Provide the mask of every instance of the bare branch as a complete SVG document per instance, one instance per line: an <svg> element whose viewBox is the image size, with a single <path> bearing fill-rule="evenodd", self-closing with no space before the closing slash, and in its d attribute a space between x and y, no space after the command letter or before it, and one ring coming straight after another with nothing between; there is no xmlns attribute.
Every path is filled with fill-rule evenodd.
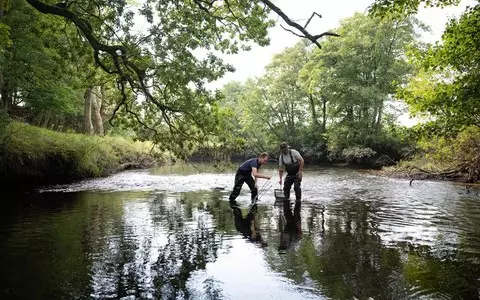
<svg viewBox="0 0 480 300"><path fill-rule="evenodd" d="M319 49L322 46L318 43L318 39L324 36L334 36L338 37L340 35L333 33L327 32L321 33L323 34L314 35L310 34L306 29L299 24L291 19L278 7L269 0L261 0L261 1L278 15L290 26L296 29L302 33L302 35L295 34L298 36L301 36L302 38L306 38L316 45ZM309 20L306 25L310 22L310 19L313 17L313 13ZM291 32L293 31L288 30Z"/></svg>
<svg viewBox="0 0 480 300"><path fill-rule="evenodd" d="M287 31L291 33L296 36L300 37L301 38L305 38L305 37L287 28L280 24L280 27L286 31Z"/></svg>
<svg viewBox="0 0 480 300"><path fill-rule="evenodd" d="M306 29L306 28L316 14L319 18L321 18L323 17L319 14L315 12L314 11L306 23L306 24L302 27Z"/></svg>

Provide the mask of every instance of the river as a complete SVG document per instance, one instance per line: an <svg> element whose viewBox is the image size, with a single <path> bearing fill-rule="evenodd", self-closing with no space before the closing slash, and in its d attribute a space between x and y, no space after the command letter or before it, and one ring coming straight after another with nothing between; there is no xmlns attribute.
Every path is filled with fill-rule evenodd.
<svg viewBox="0 0 480 300"><path fill-rule="evenodd" d="M480 294L480 196L467 191L463 185L446 182L414 181L410 187L408 180L385 178L354 170L338 168L305 168L302 205L276 206L273 189L278 188L277 175L272 166L261 171L274 177L266 186L253 215L255 219L255 238L239 231L227 199L233 184L233 171L217 172L207 165L185 166L123 172L109 177L83 181L72 184L44 187L35 192L19 194L3 194L0 216L0 299L336 299L478 299ZM245 185L238 199L241 215L246 216L251 211L249 191ZM267 181L260 180L260 188Z"/></svg>

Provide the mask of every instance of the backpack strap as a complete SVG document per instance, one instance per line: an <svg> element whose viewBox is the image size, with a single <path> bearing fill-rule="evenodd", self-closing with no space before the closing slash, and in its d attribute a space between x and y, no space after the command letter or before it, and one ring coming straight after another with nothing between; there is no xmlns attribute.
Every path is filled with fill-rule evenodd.
<svg viewBox="0 0 480 300"><path fill-rule="evenodd" d="M290 164L291 163L294 163L295 162L292 155L291 151L289 148L289 153L291 160ZM284 154L281 154L281 158L283 166L284 166L286 165L284 161Z"/></svg>

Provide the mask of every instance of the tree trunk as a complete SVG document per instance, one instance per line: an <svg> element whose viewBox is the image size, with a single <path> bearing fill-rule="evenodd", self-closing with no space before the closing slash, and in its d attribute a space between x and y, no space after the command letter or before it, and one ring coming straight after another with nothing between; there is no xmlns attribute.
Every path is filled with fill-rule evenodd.
<svg viewBox="0 0 480 300"><path fill-rule="evenodd" d="M100 109L100 113L102 117L102 122L105 122L105 111L106 107L105 102L107 99L107 94L105 90L105 86L103 84L100 88L100 93L102 101L101 102Z"/></svg>
<svg viewBox="0 0 480 300"><path fill-rule="evenodd" d="M11 106L12 100L12 96L10 91L8 87L8 81L0 72L0 95L1 99L2 107L3 108L8 111L8 110Z"/></svg>
<svg viewBox="0 0 480 300"><path fill-rule="evenodd" d="M346 107L347 119L351 125L352 124L354 123L354 115L353 106L349 105L347 106Z"/></svg>
<svg viewBox="0 0 480 300"><path fill-rule="evenodd" d="M41 125L41 127L46 128L48 128L49 123L50 119L50 113L48 112L47 111L44 115L44 119Z"/></svg>
<svg viewBox="0 0 480 300"><path fill-rule="evenodd" d="M93 128L91 114L92 105L93 91L93 87L88 87L84 95L84 133L92 135L94 133Z"/></svg>
<svg viewBox="0 0 480 300"><path fill-rule="evenodd" d="M326 132L326 126L327 116L326 112L327 108L327 102L326 97L322 96L321 98L322 102L322 132Z"/></svg>
<svg viewBox="0 0 480 300"><path fill-rule="evenodd" d="M317 128L318 122L316 110L313 94L312 96L311 92L308 96L310 101L311 110L312 120L312 124L313 124L315 128Z"/></svg>
<svg viewBox="0 0 480 300"><path fill-rule="evenodd" d="M3 76L0 72L0 92L1 104L1 108L2 108L7 110L8 108L4 91L4 85Z"/></svg>
<svg viewBox="0 0 480 300"><path fill-rule="evenodd" d="M381 129L381 123L383 115L383 111L384 103L385 102L381 101L378 107L378 111L376 121L375 131L376 129L377 131Z"/></svg>
<svg viewBox="0 0 480 300"><path fill-rule="evenodd" d="M377 122L378 111L378 107L375 102L372 116L372 119L370 123L373 130L377 129L376 128Z"/></svg>
<svg viewBox="0 0 480 300"><path fill-rule="evenodd" d="M92 99L91 104L92 102L93 123L94 133L97 135L103 136L104 135L104 131L103 122L101 114L102 99L101 88L100 86L97 86L93 87L94 92L92 94Z"/></svg>
<svg viewBox="0 0 480 300"><path fill-rule="evenodd" d="M5 80L4 79L1 85L0 96L2 100L2 105L4 109L8 111L8 110L11 106L12 100L11 94L8 88ZM0 78L3 79L5 78Z"/></svg>

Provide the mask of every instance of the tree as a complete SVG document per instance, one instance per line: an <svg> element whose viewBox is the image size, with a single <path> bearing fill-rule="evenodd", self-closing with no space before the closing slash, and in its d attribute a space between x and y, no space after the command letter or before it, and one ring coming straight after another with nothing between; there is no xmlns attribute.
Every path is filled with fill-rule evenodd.
<svg viewBox="0 0 480 300"><path fill-rule="evenodd" d="M412 18L405 18L400 20L373 18L359 13L343 21L338 31L342 35L342 39L326 41L321 49L316 49L313 53L303 72L302 78L309 91L317 94L328 101L327 113L330 119L329 142L329 149L334 153L342 153L343 149L355 146L361 148L378 148L385 116L385 105L395 92L397 86L403 83L410 71L405 54L409 47L414 47L416 43L415 26L419 24Z"/></svg>
<svg viewBox="0 0 480 300"><path fill-rule="evenodd" d="M302 86L300 82L299 75L300 71L307 62L307 57L308 49L305 43L300 42L296 45L286 49L282 52L274 56L271 62L266 68L266 73L261 82L261 88L262 100L266 108L267 115L262 118L269 124L269 129L276 133L275 145L284 140L294 147L299 148L303 144L301 141L307 129L308 124L314 123L312 115L316 107L309 107L310 100L306 91Z"/></svg>
<svg viewBox="0 0 480 300"><path fill-rule="evenodd" d="M389 14L398 15L411 15L415 14L418 10L419 6L423 3L427 7L442 7L459 4L461 0L397 0L393 1L389 0L375 0L373 4L370 7L370 12L376 15L384 16Z"/></svg>
<svg viewBox="0 0 480 300"><path fill-rule="evenodd" d="M308 125L314 122L312 115L315 108L309 109L310 100L305 89L300 85L299 72L307 61L307 47L305 43L299 43L294 46L286 49L275 56L267 66L265 75L256 79L250 79L244 84L232 83L225 86L224 91L228 100L224 104L233 109L237 117L235 121L241 129L242 135L249 143L252 148L258 151L276 151L276 145L285 140L295 147L303 147Z"/></svg>
<svg viewBox="0 0 480 300"><path fill-rule="evenodd" d="M470 8L457 20L450 20L442 37L443 43L430 47L423 51L417 51L416 55L412 58L418 67L416 76L411 79L406 87L400 90L400 94L405 100L409 106L412 114L418 115L430 118L434 121L433 131L445 136L452 136L468 126L475 126L480 127L480 108L478 104L478 96L480 92L480 84L478 80L480 73L480 20L480 4Z"/></svg>
<svg viewBox="0 0 480 300"><path fill-rule="evenodd" d="M118 87L123 96L116 104L113 117L121 110L138 124L152 131L157 142L172 137L178 142L175 149L179 154L181 149L190 149L193 145L192 139L196 142L201 142L217 128L218 118L215 114L218 97L205 89L205 83L217 79L232 68L224 63L213 54L214 50L233 54L240 49L248 49L250 41L263 45L268 44L267 29L274 23L267 17L270 10L274 11L289 25L299 31L299 35L308 39L320 46L317 41L321 36L334 34L328 32L313 36L302 26L293 21L270 1L225 0L221 2L200 0L176 1L160 1L148 0L144 2L137 16L126 0L118 1L96 0L65 1L53 5L37 0L26 0L30 5L41 13L59 16L74 24L81 33L83 39L92 47L95 63L108 73L116 76ZM142 32L134 32L135 17L144 17L146 30ZM208 52L201 60L193 54L199 49L204 49ZM128 94L127 88L133 92Z"/></svg>
<svg viewBox="0 0 480 300"><path fill-rule="evenodd" d="M0 53L1 95L1 107L8 109L10 113L18 116L31 123L47 127L53 126L58 130L64 125L72 128L81 117L82 105L81 81L84 74L77 62L85 53L85 48L75 39L76 33L61 20L52 16L41 17L23 0L12 0L10 8L4 12L2 24L9 27L8 35L9 43Z"/></svg>
<svg viewBox="0 0 480 300"><path fill-rule="evenodd" d="M426 157L431 159L434 168L424 167L416 167L424 178L463 178L470 182L478 181L480 177L480 155L478 151L480 147L479 131L480 127L480 109L478 103L478 96L480 92L480 84L478 79L480 74L480 37L480 4L467 9L459 19L450 20L442 37L442 42L430 47L416 51L412 59L418 70L405 87L399 90L399 96L404 98L409 107L412 114L428 118L429 122L418 125L419 146L427 153Z"/></svg>

